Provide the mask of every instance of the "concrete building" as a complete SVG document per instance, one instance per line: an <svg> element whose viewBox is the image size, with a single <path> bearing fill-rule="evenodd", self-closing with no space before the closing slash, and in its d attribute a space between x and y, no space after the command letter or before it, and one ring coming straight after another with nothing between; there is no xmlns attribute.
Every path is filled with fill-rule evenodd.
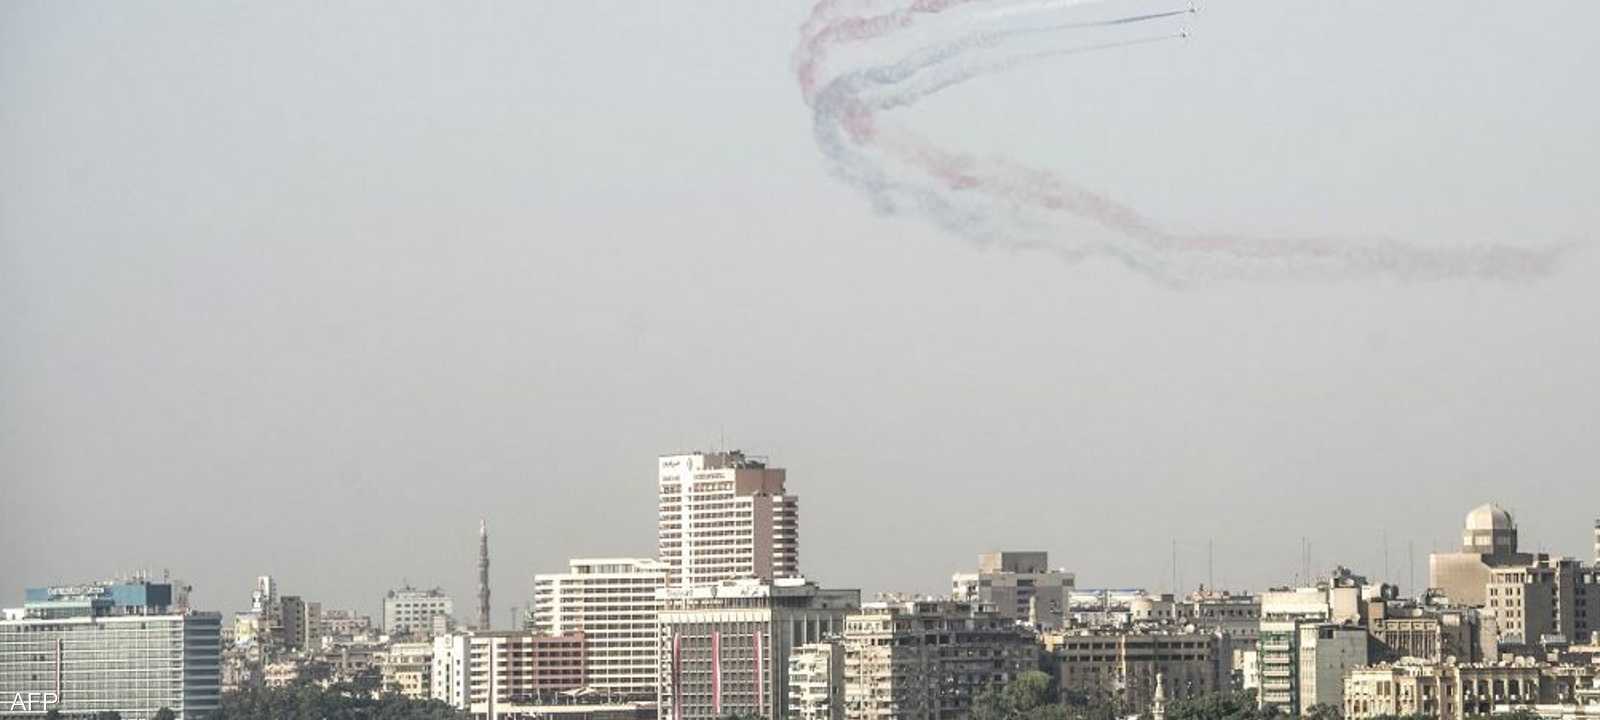
<svg viewBox="0 0 1600 720"><path fill-rule="evenodd" d="M1487 587L1491 580L1491 569L1498 567L1525 567L1533 561L1533 556L1518 552L1518 535L1516 525L1510 513L1491 503L1476 508L1466 516L1461 551L1452 553L1434 553L1429 556L1429 587L1442 593L1454 603L1472 607L1487 606Z"/></svg>
<svg viewBox="0 0 1600 720"><path fill-rule="evenodd" d="M1064 570L1049 568L1047 552L1000 551L980 554L977 573L958 573L952 576L952 598L990 608L1004 618L1024 622L1042 629L1060 628L1070 610L1070 596L1075 587L1075 575Z"/></svg>
<svg viewBox="0 0 1600 720"><path fill-rule="evenodd" d="M1129 708L1142 708L1151 705L1156 697L1155 688L1158 677L1163 680L1166 701L1181 699L1229 688L1232 658L1226 651L1227 639L1218 632L1184 632L1180 630L1144 630L1116 631L1098 630L1044 634L1043 640L1058 686L1064 694L1088 698L1121 696Z"/></svg>
<svg viewBox="0 0 1600 720"><path fill-rule="evenodd" d="M343 639L371 634L373 630L372 617L348 610L326 609L322 611L321 616L322 632L325 637L331 637Z"/></svg>
<svg viewBox="0 0 1600 720"><path fill-rule="evenodd" d="M736 451L661 456L659 460L658 555L669 567L669 584L688 585L712 583L739 578L773 579L799 576L798 499L785 493L785 469L767 467L765 460Z"/></svg>
<svg viewBox="0 0 1600 720"><path fill-rule="evenodd" d="M497 707L553 691L578 689L583 686L585 639L581 633L547 637L528 631L491 631L459 633L433 638L430 697L477 715L498 716Z"/></svg>
<svg viewBox="0 0 1600 720"><path fill-rule="evenodd" d="M389 694L396 694L413 699L426 699L431 697L431 686L433 643L429 642L392 643L380 657L381 692Z"/></svg>
<svg viewBox="0 0 1600 720"><path fill-rule="evenodd" d="M840 640L834 639L797 646L791 653L789 663L787 720L845 720L844 648Z"/></svg>
<svg viewBox="0 0 1600 720"><path fill-rule="evenodd" d="M1406 661L1401 663L1352 669L1345 681L1343 715L1346 720L1363 720L1384 716L1420 716L1437 720L1454 720L1509 711L1514 708L1527 708L1577 702L1596 679L1596 666L1554 666L1530 662L1510 663L1447 664Z"/></svg>
<svg viewBox="0 0 1600 720"><path fill-rule="evenodd" d="M844 661L844 714L852 720L951 720L968 716L976 696L991 685L1007 683L1023 672L1039 668L1039 652L1031 634L1012 620L961 601L915 601L900 603L872 603L846 618L843 639Z"/></svg>
<svg viewBox="0 0 1600 720"><path fill-rule="evenodd" d="M1274 590L1263 593L1257 655L1261 707L1276 707L1289 714L1300 714L1310 706L1301 704L1309 699L1323 704L1342 693L1342 678L1331 677L1325 669L1346 662L1348 654L1353 652L1357 634L1365 641L1370 602L1393 600L1394 587L1385 585L1375 585L1343 568L1338 568L1332 577L1314 587ZM1366 664L1370 655L1363 653L1358 664ZM1314 672L1315 676L1303 676L1307 668Z"/></svg>
<svg viewBox="0 0 1600 720"><path fill-rule="evenodd" d="M1487 589L1488 611L1495 617L1503 642L1537 644L1547 639L1563 642L1587 642L1595 631L1600 631L1600 569L1583 565L1571 558L1554 558L1540 554L1525 566L1503 566L1491 568Z"/></svg>
<svg viewBox="0 0 1600 720"><path fill-rule="evenodd" d="M315 650L319 645L323 632L321 617L321 604L317 602L309 602L298 596L286 595L279 598L277 611L281 630L278 639L284 648L293 651Z"/></svg>
<svg viewBox="0 0 1600 720"><path fill-rule="evenodd" d="M218 708L221 679L221 614L174 609L172 585L135 580L27 589L23 607L5 609L0 624L0 686L10 703L0 702L0 717L38 717L53 709L67 716L115 712L127 720L148 720L161 708L169 708L181 718L200 718Z"/></svg>
<svg viewBox="0 0 1600 720"><path fill-rule="evenodd" d="M1466 664L1497 658L1498 650L1492 621L1486 629L1477 609L1449 606L1440 607L1400 601L1372 603L1369 607L1367 624L1375 642L1374 657L1392 661L1408 658L1437 662L1452 659Z"/></svg>
<svg viewBox="0 0 1600 720"><path fill-rule="evenodd" d="M408 586L388 591L383 603L383 629L392 636L404 636L411 635L427 637L435 635L436 619L442 616L447 619L453 617L453 601L440 588L422 590Z"/></svg>
<svg viewBox="0 0 1600 720"><path fill-rule="evenodd" d="M1300 626L1297 650L1299 668L1297 682L1299 697L1295 706L1301 712L1319 705L1337 709L1343 707L1344 676L1352 668L1366 666L1370 663L1369 634L1365 627L1351 625L1315 624Z"/></svg>
<svg viewBox="0 0 1600 720"><path fill-rule="evenodd" d="M1183 619L1201 630L1214 630L1238 642L1254 643L1259 636L1261 613L1261 598L1254 595L1212 591L1203 591L1190 595L1186 600L1186 608Z"/></svg>
<svg viewBox="0 0 1600 720"><path fill-rule="evenodd" d="M845 616L860 607L860 590L826 590L799 578L780 578L769 583L754 579L727 580L717 584L667 588L659 591L658 654L659 661L658 708L660 720L719 720L728 714L752 714L771 720L788 717L788 674L791 651L801 645L818 642L842 632Z"/></svg>
<svg viewBox="0 0 1600 720"><path fill-rule="evenodd" d="M567 573L539 574L534 576L534 595L529 620L530 628L542 634L555 635L581 631L587 640L585 676L588 686L605 693L648 700L655 698L658 654L656 625L657 591L665 586L669 566L659 560L631 558L587 558L570 560Z"/></svg>

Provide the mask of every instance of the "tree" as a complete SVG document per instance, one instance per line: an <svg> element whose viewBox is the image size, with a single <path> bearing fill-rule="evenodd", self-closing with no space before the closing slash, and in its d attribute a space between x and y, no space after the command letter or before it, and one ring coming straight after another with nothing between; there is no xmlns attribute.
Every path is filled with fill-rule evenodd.
<svg viewBox="0 0 1600 720"><path fill-rule="evenodd" d="M1342 720L1342 713L1337 707L1327 704L1316 704L1306 709L1303 715L1307 720Z"/></svg>
<svg viewBox="0 0 1600 720"><path fill-rule="evenodd" d="M93 715L93 720L121 720L120 712L116 711L103 711Z"/></svg>
<svg viewBox="0 0 1600 720"><path fill-rule="evenodd" d="M154 714L152 720L176 720L176 715L170 708L162 707Z"/></svg>
<svg viewBox="0 0 1600 720"><path fill-rule="evenodd" d="M1167 720L1267 720L1280 716L1277 707L1259 708L1255 693L1251 691L1231 692L1214 692L1175 701L1169 704L1167 711Z"/></svg>
<svg viewBox="0 0 1600 720"><path fill-rule="evenodd" d="M375 699L370 694L347 685L325 689L309 683L300 683L284 688L251 688L230 692L224 695L218 711L208 716L208 720L466 720L469 715L437 700L419 701L392 694Z"/></svg>

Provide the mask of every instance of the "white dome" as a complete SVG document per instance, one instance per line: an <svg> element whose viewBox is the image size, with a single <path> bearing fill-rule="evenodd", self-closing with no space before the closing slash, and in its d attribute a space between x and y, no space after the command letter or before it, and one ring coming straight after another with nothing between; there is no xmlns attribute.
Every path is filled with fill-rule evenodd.
<svg viewBox="0 0 1600 720"><path fill-rule="evenodd" d="M1515 529L1515 524L1509 512L1490 502L1473 510L1466 517L1466 529L1470 531L1475 530L1491 531L1496 530L1508 530Z"/></svg>

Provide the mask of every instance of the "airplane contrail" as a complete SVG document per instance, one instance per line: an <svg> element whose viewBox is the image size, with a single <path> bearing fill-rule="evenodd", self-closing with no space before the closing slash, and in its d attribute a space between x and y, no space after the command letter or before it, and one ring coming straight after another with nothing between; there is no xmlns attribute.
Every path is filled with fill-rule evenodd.
<svg viewBox="0 0 1600 720"><path fill-rule="evenodd" d="M1459 277L1526 278L1548 273L1565 249L1557 247L1529 249L1498 245L1436 248L1382 238L1258 238L1217 234L1172 233L1139 211L1046 170L1027 168L1008 161L985 162L942 148L885 121L885 115L960 84L1050 58L1130 47L1186 37L1182 32L993 55L1021 36L1083 31L1158 22L1191 13L1193 8L1095 20L1038 22L999 29L983 21L997 17L1017 17L1108 0L1068 0L1020 3L1003 0L915 0L896 4L872 3L867 15L847 15L845 0L822 0L805 26L793 59L802 95L813 112L813 136L837 176L862 191L880 212L916 214L978 244L1049 252L1073 261L1095 256L1112 256L1143 273L1171 283L1211 278L1314 276L1387 276L1415 279ZM902 56L855 62L825 79L822 74L832 48L859 45L870 58L875 40L911 29L928 16L948 13L966 22L945 31L947 39ZM1051 217L1087 221L1111 232L1112 237L1070 232Z"/></svg>

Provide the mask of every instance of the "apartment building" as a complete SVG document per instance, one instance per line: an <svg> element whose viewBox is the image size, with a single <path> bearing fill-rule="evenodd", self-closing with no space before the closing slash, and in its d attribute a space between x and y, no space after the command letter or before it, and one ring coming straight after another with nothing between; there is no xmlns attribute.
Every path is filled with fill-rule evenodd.
<svg viewBox="0 0 1600 720"><path fill-rule="evenodd" d="M484 714L494 717L496 705L506 705L547 692L576 689L584 685L585 638L582 632L550 637L526 631L470 631L433 638L430 697L477 715Z"/></svg>
<svg viewBox="0 0 1600 720"><path fill-rule="evenodd" d="M790 654L788 681L788 720L845 720L844 648L839 639L799 645Z"/></svg>
<svg viewBox="0 0 1600 720"><path fill-rule="evenodd" d="M967 717L978 694L992 685L1006 683L1026 671L1039 668L1039 654L1033 635L1010 618L980 610L968 602L942 600L868 604L844 620L844 714L852 720L950 720Z"/></svg>
<svg viewBox="0 0 1600 720"><path fill-rule="evenodd" d="M1231 659L1226 638L1218 632L1189 632L1156 629L1119 631L1107 630L1048 633L1043 636L1044 647L1062 693L1082 697L1111 697L1120 693L1131 708L1147 708L1154 700L1157 679L1162 677L1166 700L1182 699L1227 688L1231 677Z"/></svg>

